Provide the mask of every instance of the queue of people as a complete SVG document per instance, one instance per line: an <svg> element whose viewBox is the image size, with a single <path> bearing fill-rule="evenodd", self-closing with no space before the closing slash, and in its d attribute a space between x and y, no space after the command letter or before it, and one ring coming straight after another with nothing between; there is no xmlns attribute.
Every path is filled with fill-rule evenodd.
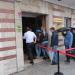
<svg viewBox="0 0 75 75"><path fill-rule="evenodd" d="M56 49L57 51L59 41L58 40L58 33L55 29L54 27L50 28L50 30L52 33L51 37L51 41L50 48L52 48L51 52L49 52L49 51L44 49L44 48L39 47L38 45L42 45L47 47L48 45L48 34L46 31L45 36L42 31L43 30L37 30L36 33L32 32L31 28L27 27L27 32L24 33L24 35L23 39L27 40L26 41L26 44L28 52L28 58L30 59L30 63L33 64L34 64L33 57L33 48L32 48L34 44L35 46L36 56L37 58L42 57L44 58L42 59L45 59L49 57L51 61L52 66L53 65L56 65L58 63L57 58L57 54ZM72 32L71 33L70 29L67 29L66 33L64 37L64 44L66 49L73 47L75 47L75 30L74 28ZM66 62L69 63L70 63L70 57L68 56L66 56ZM70 51L66 51L66 53L73 53Z"/></svg>

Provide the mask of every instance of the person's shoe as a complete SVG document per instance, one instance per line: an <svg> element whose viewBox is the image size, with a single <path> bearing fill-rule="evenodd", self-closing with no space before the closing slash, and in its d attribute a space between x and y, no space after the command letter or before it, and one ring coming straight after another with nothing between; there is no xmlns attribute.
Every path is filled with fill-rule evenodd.
<svg viewBox="0 0 75 75"><path fill-rule="evenodd" d="M53 62L52 61L51 65L57 65L57 63Z"/></svg>
<svg viewBox="0 0 75 75"><path fill-rule="evenodd" d="M31 60L30 64L34 65L34 62L32 61Z"/></svg>
<svg viewBox="0 0 75 75"><path fill-rule="evenodd" d="M50 65L57 65L57 63L53 63Z"/></svg>
<svg viewBox="0 0 75 75"><path fill-rule="evenodd" d="M70 64L70 61L65 61L66 64Z"/></svg>
<svg viewBox="0 0 75 75"><path fill-rule="evenodd" d="M33 57L33 59L36 59L36 57Z"/></svg>
<svg viewBox="0 0 75 75"><path fill-rule="evenodd" d="M44 60L48 59L46 58L48 57L43 57Z"/></svg>

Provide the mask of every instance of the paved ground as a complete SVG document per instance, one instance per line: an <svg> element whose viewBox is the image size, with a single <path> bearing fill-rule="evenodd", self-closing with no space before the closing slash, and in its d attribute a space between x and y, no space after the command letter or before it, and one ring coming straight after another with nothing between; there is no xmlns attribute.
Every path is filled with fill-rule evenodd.
<svg viewBox="0 0 75 75"><path fill-rule="evenodd" d="M54 75L54 74L57 70L57 66L51 65L50 66L50 62L42 61L42 62L29 67L26 69L25 70L25 71L15 74L13 75ZM75 61L71 61L71 63L69 64L67 64L63 62L61 62L61 72L65 73L63 74L66 75L75 75Z"/></svg>

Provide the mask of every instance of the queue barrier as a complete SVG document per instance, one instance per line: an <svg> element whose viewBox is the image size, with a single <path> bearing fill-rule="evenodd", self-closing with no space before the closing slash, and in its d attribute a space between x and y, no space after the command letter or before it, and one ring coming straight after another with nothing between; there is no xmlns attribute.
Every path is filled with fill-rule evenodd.
<svg viewBox="0 0 75 75"><path fill-rule="evenodd" d="M74 57L75 59L75 55L70 53L66 53L66 51L68 51L75 50L75 48L65 49L66 50L62 49L64 50L52 50L52 48L47 47L43 45L37 45L41 48L43 48L47 50L48 51L58 52L59 51L60 54L65 55L72 57Z"/></svg>
<svg viewBox="0 0 75 75"><path fill-rule="evenodd" d="M62 50L52 50L52 48L49 48L43 45L38 45L38 46L47 50L47 51L51 51L59 53L58 54L58 63L57 72L54 73L54 75L63 75L62 71L61 73L60 70L60 63L59 58L59 54L65 55L75 58L75 55L70 53L66 53L66 51L68 51L75 50L75 48L73 48Z"/></svg>

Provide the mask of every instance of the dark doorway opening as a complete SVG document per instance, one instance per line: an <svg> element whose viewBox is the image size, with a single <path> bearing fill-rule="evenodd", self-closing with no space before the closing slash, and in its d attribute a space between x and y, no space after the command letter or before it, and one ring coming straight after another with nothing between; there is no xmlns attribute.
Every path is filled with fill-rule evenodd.
<svg viewBox="0 0 75 75"><path fill-rule="evenodd" d="M37 29L41 29L39 30L43 29L41 28L46 29L46 24L45 15L36 14L24 13L22 14L26 14L22 16L22 35L24 36L25 31L26 33L26 28L29 27L31 27L32 31L35 32L36 32ZM28 63L28 58L26 44L24 39L23 41L23 47L24 57L25 63ZM34 51L34 53L35 53L35 52Z"/></svg>
<svg viewBox="0 0 75 75"><path fill-rule="evenodd" d="M41 19L40 19L36 17L22 17L22 21L23 33L25 32L27 27L29 27L33 30L32 31L36 32L35 31L37 28L41 29L42 23Z"/></svg>
<svg viewBox="0 0 75 75"><path fill-rule="evenodd" d="M67 17L65 17L64 19L65 23L64 21L65 24L65 27L71 27L71 18Z"/></svg>

